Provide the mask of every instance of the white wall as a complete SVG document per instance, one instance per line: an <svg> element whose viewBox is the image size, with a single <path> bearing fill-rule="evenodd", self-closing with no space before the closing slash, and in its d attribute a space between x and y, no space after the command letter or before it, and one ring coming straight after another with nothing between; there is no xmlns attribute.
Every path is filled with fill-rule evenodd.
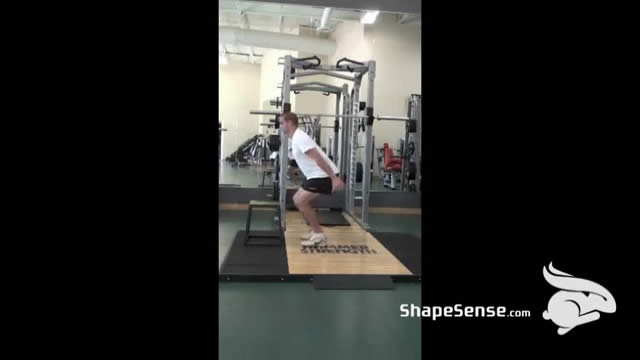
<svg viewBox="0 0 640 360"><path fill-rule="evenodd" d="M260 65L232 62L225 65L219 65L219 118L223 125L229 131L223 132L222 156L226 157L238 148L238 146L251 137L257 134L258 128L259 116L250 115L249 110L260 109L260 99L261 69Z"/></svg>
<svg viewBox="0 0 640 360"><path fill-rule="evenodd" d="M265 52L261 62L259 95L260 109L267 111L280 111L281 107L277 109L273 106L269 105L269 100L281 98L281 89L277 86L282 83L283 75L283 66L278 64L278 58L288 55L297 57L297 52L293 51L270 49ZM265 123L272 119L272 116L255 116ZM294 96L291 96L292 109L295 109L295 104L296 100ZM267 134L267 127L261 127L260 133ZM271 128L268 133L277 133Z"/></svg>
<svg viewBox="0 0 640 360"><path fill-rule="evenodd" d="M339 24L336 30L330 37L336 41L336 53L328 58L328 64L335 64L338 59L345 57L358 61L376 60L376 77L374 87L374 113L381 115L393 115L406 116L409 96L413 93L421 95L421 28L415 25L397 24L392 17L380 16L376 23L372 25L364 25L359 23L347 22ZM382 147L384 142L388 142L392 148L399 148L399 139L404 137L404 122L393 122L375 121L373 131L376 149ZM364 76L361 88L360 101L366 101L368 91L367 87L368 75ZM341 86L346 80L335 78L330 78L334 85ZM335 112L334 104L329 104L324 111L329 112ZM353 82L347 82L351 90Z"/></svg>
<svg viewBox="0 0 640 360"><path fill-rule="evenodd" d="M421 94L421 29L413 25L404 25L389 21L385 24L386 18L381 18L381 23L374 26L365 26L364 36L366 41L372 47L371 58L376 61L376 73L374 97L374 110L376 114L407 116L408 101L410 94ZM393 149L399 147L399 137L404 138L404 122L382 121L376 121L374 128L374 134L376 138L376 147L382 147L383 142L388 142Z"/></svg>
<svg viewBox="0 0 640 360"><path fill-rule="evenodd" d="M306 113L326 113L329 106L333 109L328 113L335 113L335 95L325 96L320 92L312 91L308 91L297 94L292 94L296 100L295 111ZM291 83L305 83L314 82L331 83L328 76L318 75L320 76L308 76L294 79ZM334 134L332 129L325 128L321 130L321 146L326 148L329 135ZM328 64L328 57L315 54L299 52L297 58L304 58L318 55L322 64ZM314 34L313 30L306 28L300 28L299 31L300 36L305 36L312 37ZM320 118L322 125L333 125L334 119L330 118Z"/></svg>

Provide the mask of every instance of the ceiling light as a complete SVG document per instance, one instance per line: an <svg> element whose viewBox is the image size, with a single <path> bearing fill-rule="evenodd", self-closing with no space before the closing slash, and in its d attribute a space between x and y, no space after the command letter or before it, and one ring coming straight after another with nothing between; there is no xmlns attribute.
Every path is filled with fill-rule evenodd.
<svg viewBox="0 0 640 360"><path fill-rule="evenodd" d="M319 27L320 29L324 29L327 28L327 24L332 12L332 8L324 8L323 13L321 18Z"/></svg>
<svg viewBox="0 0 640 360"><path fill-rule="evenodd" d="M361 23L364 24L371 24L375 23L377 17L379 13L379 11L367 11L361 18Z"/></svg>

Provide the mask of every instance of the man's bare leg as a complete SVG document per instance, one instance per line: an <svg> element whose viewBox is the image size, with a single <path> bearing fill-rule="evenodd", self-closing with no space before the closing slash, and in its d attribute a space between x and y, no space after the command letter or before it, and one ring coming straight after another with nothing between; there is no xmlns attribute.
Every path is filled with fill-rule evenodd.
<svg viewBox="0 0 640 360"><path fill-rule="evenodd" d="M294 204L296 204L296 209L297 207L297 200L303 190L302 188L299 188L296 192L293 197ZM306 225L309 226L309 222L306 218L302 212L301 212L303 219L304 220Z"/></svg>
<svg viewBox="0 0 640 360"><path fill-rule="evenodd" d="M294 196L294 203L305 219L309 224L311 228L314 233L322 233L323 231L320 225L319 220L317 214L315 210L311 205L311 201L320 195L319 194L313 193L300 188Z"/></svg>
<svg viewBox="0 0 640 360"><path fill-rule="evenodd" d="M301 188L300 187L294 195L293 199L295 204L297 198L303 189ZM302 215L306 225L310 227L310 223L304 214L304 213L301 212ZM314 211L317 215L317 209L313 208Z"/></svg>

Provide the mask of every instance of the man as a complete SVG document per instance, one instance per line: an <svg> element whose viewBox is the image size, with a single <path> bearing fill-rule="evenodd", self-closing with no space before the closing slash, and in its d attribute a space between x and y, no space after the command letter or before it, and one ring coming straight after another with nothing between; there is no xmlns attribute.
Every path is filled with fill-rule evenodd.
<svg viewBox="0 0 640 360"><path fill-rule="evenodd" d="M299 168L293 156L291 145L291 142L289 142L288 147L288 153L289 165L287 175L287 180L291 180L291 181L295 182L296 176L297 178L299 174L298 172Z"/></svg>
<svg viewBox="0 0 640 360"><path fill-rule="evenodd" d="M302 236L302 246L327 245L327 237L320 225L316 211L311 205L312 200L322 194L328 194L344 189L344 182L337 176L338 168L327 156L311 137L298 128L298 118L295 113L289 112L281 115L279 120L281 129L287 134L290 140L293 158L304 175L306 179L293 198L295 205L312 228L310 232Z"/></svg>

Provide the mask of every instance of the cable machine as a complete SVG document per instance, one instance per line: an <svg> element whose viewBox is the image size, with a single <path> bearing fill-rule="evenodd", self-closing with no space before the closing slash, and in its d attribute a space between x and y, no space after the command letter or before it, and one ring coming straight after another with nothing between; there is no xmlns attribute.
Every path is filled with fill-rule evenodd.
<svg viewBox="0 0 640 360"><path fill-rule="evenodd" d="M421 142L422 136L421 99L421 95L413 94L409 98L408 117L416 120L411 120L406 123L404 158L401 176L401 191L409 191L409 182L411 170L411 159L414 158L415 168L414 183L415 187L415 191L420 191L421 171ZM413 151L409 146L410 142L414 144Z"/></svg>

